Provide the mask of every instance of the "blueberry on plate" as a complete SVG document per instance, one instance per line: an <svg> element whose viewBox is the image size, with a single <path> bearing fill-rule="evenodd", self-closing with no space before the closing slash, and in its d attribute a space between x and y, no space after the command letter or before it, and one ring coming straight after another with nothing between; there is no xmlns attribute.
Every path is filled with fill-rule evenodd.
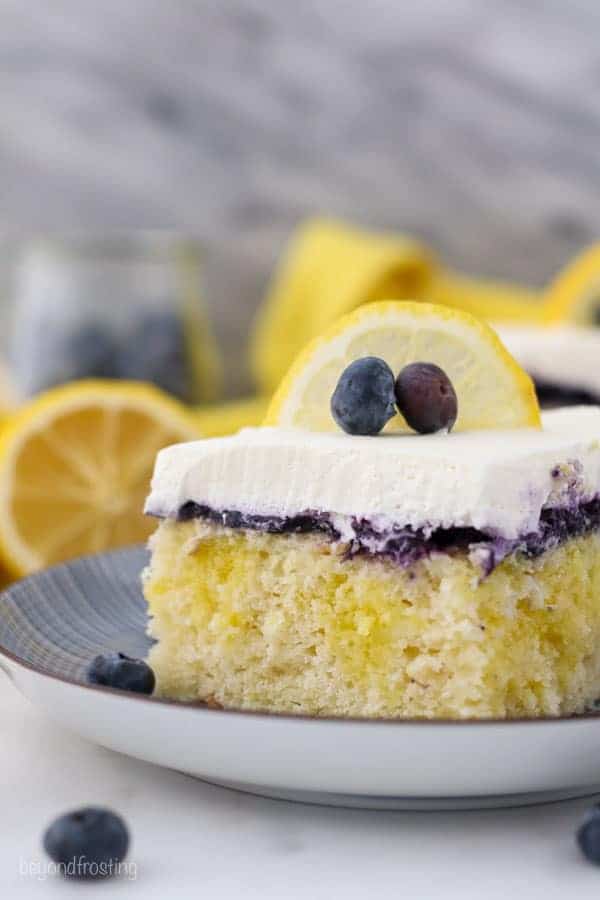
<svg viewBox="0 0 600 900"><path fill-rule="evenodd" d="M155 678L154 673L150 666L143 660L132 658L120 652L113 652L97 655L89 664L86 672L88 683L111 687L122 690L151 695L155 686Z"/></svg>
<svg viewBox="0 0 600 900"><path fill-rule="evenodd" d="M456 422L458 411L457 397L453 385L444 371L434 363L416 362L405 366L396 379L395 394L397 405L409 426L415 431L424 434L434 433L443 430L450 431Z"/></svg>
<svg viewBox="0 0 600 900"><path fill-rule="evenodd" d="M118 866L126 856L129 845L129 835L127 827L121 817L107 809L91 807L72 811L54 820L45 832L43 840L44 849L51 859L60 866L60 870L65 876L80 879L92 879L105 878L118 872Z"/></svg>
<svg viewBox="0 0 600 900"><path fill-rule="evenodd" d="M394 398L394 374L385 361L376 357L364 357L354 361L342 372L331 399L331 412L335 421L345 432L355 435L377 435L396 413Z"/></svg>
<svg viewBox="0 0 600 900"><path fill-rule="evenodd" d="M144 316L120 349L117 365L119 377L150 382L182 400L190 400L190 384L191 380L186 349L184 322L176 315L167 313L156 313Z"/></svg>
<svg viewBox="0 0 600 900"><path fill-rule="evenodd" d="M587 810L582 823L577 832L576 838L579 847L584 856L591 862L600 865L600 806L598 804Z"/></svg>

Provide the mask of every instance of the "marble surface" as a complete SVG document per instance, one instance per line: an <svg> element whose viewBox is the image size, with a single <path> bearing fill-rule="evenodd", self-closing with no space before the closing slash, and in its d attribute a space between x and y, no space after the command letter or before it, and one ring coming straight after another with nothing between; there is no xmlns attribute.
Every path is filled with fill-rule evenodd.
<svg viewBox="0 0 600 900"><path fill-rule="evenodd" d="M429 0L406 4L391 0L308 0L299 4L288 0L132 0L55 0L51 5L29 0L0 0L0 220L5 229L149 226L183 228L199 234L208 244L207 290L223 346L237 353L280 246L297 221L323 210L363 222L412 232L430 241L449 262L471 271L542 284L579 246L600 235L600 7L595 0Z"/></svg>
<svg viewBox="0 0 600 900"><path fill-rule="evenodd" d="M97 888L103 897L156 898L235 900L240 897L262 900L316 900L406 897L427 900L505 900L506 896L550 900L597 898L600 871L582 860L574 844L574 831L590 799L512 810L453 813L398 813L334 809L267 800L223 789L92 746L48 722L5 682L0 682L0 793L4 826L0 849L0 886L11 900L81 897L89 889L48 874L39 839L46 824L60 813L81 804L99 803L111 806L126 818L133 836L127 871L117 880Z"/></svg>

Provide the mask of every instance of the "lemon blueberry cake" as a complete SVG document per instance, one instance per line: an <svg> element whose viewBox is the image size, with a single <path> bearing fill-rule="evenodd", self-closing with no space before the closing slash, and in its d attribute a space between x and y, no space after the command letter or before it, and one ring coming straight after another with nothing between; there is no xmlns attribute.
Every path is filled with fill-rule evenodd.
<svg viewBox="0 0 600 900"><path fill-rule="evenodd" d="M498 325L498 333L509 350L534 379L540 404L545 408L578 404L600 404L600 329L569 324L558 324L549 326Z"/></svg>
<svg viewBox="0 0 600 900"><path fill-rule="evenodd" d="M272 404L267 427L242 431L238 435L172 446L159 454L146 511L160 519L144 581L154 645L149 656L160 695L236 708L337 716L454 718L556 715L583 711L600 693L600 409L573 407L539 416L532 385L489 328L466 315L424 305L376 304L350 316L303 354ZM502 428L490 426L490 406Z"/></svg>

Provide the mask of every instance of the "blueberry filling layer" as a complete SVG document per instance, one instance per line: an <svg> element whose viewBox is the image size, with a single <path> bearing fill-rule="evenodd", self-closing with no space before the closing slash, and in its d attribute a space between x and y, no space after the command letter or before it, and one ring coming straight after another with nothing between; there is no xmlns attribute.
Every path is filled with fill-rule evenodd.
<svg viewBox="0 0 600 900"><path fill-rule="evenodd" d="M326 513L308 510L295 516L283 517L248 514L233 510L217 511L190 501L179 508L178 521L201 519L232 529L245 529L274 534L320 533L332 541L345 541L347 559L358 556L383 557L405 568L434 553L469 552L480 565L484 574L489 575L509 554L518 553L533 559L569 539L600 529L600 496L588 501L562 508L546 509L542 511L538 528L535 532L510 540L471 528L454 527L429 530L397 526L380 529L370 519L352 518L350 522L351 537L340 532L338 519Z"/></svg>
<svg viewBox="0 0 600 900"><path fill-rule="evenodd" d="M600 405L600 396L582 388L571 387L535 377L534 381L536 392L540 406L545 409L549 409L563 406L582 405Z"/></svg>

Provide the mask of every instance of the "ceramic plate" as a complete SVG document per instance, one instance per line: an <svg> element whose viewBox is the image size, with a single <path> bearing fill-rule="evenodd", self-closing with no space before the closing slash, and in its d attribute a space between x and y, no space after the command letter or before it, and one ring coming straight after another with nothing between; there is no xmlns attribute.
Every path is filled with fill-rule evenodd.
<svg viewBox="0 0 600 900"><path fill-rule="evenodd" d="M84 672L89 659L101 651L116 650L143 657L151 644L146 634L146 612L138 578L147 558L144 550L136 548L78 560L43 572L18 583L0 596L0 666L19 690L50 717L89 740L128 755L235 788L274 797L343 805L388 808L463 808L527 803L597 792L600 781L600 718L596 715L550 720L466 722L386 721L324 719L209 709L199 705L175 703L87 685Z"/></svg>

